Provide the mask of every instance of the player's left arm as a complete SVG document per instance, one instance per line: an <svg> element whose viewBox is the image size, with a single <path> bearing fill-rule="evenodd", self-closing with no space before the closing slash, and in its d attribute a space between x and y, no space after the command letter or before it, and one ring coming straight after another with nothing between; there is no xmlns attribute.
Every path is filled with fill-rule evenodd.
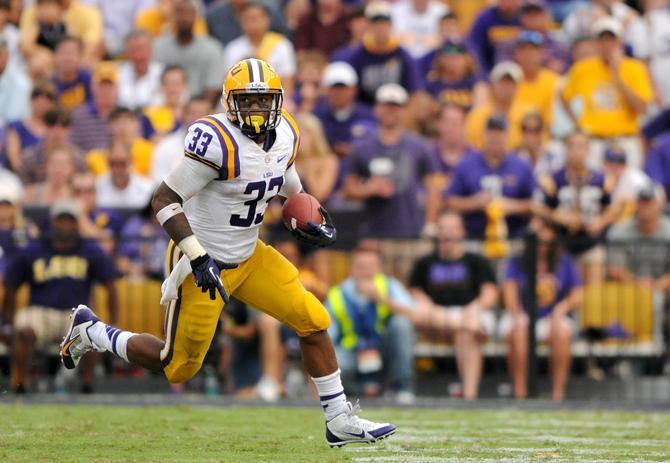
<svg viewBox="0 0 670 463"><path fill-rule="evenodd" d="M320 211L323 217L322 223L318 224L312 222L308 222L313 232L306 232L297 228L293 229L292 233L295 238L299 240L315 246L323 247L331 245L336 241L337 233L331 218L326 209L321 206ZM304 191L294 163L286 171L284 175L284 183L279 192L280 197L288 198L293 195Z"/></svg>

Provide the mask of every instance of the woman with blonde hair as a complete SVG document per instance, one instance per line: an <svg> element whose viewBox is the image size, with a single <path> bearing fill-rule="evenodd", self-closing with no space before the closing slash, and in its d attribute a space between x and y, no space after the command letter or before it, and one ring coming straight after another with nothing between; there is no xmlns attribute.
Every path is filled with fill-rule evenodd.
<svg viewBox="0 0 670 463"><path fill-rule="evenodd" d="M46 160L46 177L44 182L29 185L26 189L23 201L25 205L49 206L60 200L73 198L72 180L75 172L75 164L74 153L67 147L57 147L48 153Z"/></svg>
<svg viewBox="0 0 670 463"><path fill-rule="evenodd" d="M332 193L336 183L339 167L338 159L329 146L320 120L312 114L303 112L296 115L295 119L301 130L301 143L296 159L297 168L300 173L304 189L322 203L328 200Z"/></svg>

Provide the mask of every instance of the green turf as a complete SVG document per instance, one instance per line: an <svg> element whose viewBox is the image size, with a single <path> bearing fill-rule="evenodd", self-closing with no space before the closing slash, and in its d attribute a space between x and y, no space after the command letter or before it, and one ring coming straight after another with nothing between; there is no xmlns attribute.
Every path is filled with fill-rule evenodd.
<svg viewBox="0 0 670 463"><path fill-rule="evenodd" d="M670 459L670 414L587 412L525 412L509 410L486 411L474 410L373 409L364 411L364 416L372 419L393 421L400 427L397 434L379 444L330 449L324 442L323 420L319 409L242 407L226 408L154 407L109 407L41 405L0 405L0 462L154 461L293 462L416 462L519 461L542 462L601 462L666 461Z"/></svg>

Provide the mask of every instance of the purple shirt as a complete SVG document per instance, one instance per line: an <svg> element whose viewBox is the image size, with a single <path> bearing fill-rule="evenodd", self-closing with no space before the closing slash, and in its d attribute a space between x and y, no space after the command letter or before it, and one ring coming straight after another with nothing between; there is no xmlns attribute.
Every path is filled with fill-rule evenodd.
<svg viewBox="0 0 670 463"><path fill-rule="evenodd" d="M382 144L376 136L363 139L354 144L351 154L344 160L346 173L369 179L373 172L390 178L395 188L395 194L389 198L373 197L365 200L365 218L359 230L359 235L367 237L400 238L411 238L418 237L423 227L424 221L423 209L417 198L423 188L422 181L425 176L437 170L434 157L425 142L416 135L405 133L397 145L389 146Z"/></svg>
<svg viewBox="0 0 670 463"><path fill-rule="evenodd" d="M670 198L670 132L659 136L653 141L651 149L648 151L645 171L653 181L663 186L667 197Z"/></svg>
<svg viewBox="0 0 670 463"><path fill-rule="evenodd" d="M96 243L81 241L72 253L64 254L57 253L47 241L35 241L16 253L7 272L8 281L14 287L18 287L23 283L28 283L30 287L30 293L29 304L67 310L80 304L89 304L92 286L94 282L107 283L113 279L115 271L111 260Z"/></svg>
<svg viewBox="0 0 670 463"><path fill-rule="evenodd" d="M432 79L427 80L426 85L426 91L437 101L442 105L451 104L470 109L473 103L473 98L474 88L479 80L475 75L470 75L459 81L453 82L447 82L442 80Z"/></svg>
<svg viewBox="0 0 670 463"><path fill-rule="evenodd" d="M517 199L530 200L532 196L535 184L533 173L529 164L514 154L507 154L499 166L494 169L489 165L481 152L477 152L462 160L455 168L450 186L447 191L447 197L456 196L460 197L471 196L481 191L487 191L494 197L504 197ZM487 219L483 210L464 214L464 220L467 232L469 238L480 238L484 236ZM508 215L506 219L509 236L514 237L520 236L527 224L529 219L528 215Z"/></svg>
<svg viewBox="0 0 670 463"><path fill-rule="evenodd" d="M399 46L390 51L380 53L371 51L362 44L335 53L338 61L348 62L356 70L359 80L359 101L370 105L374 104L376 90L381 86L388 83L395 83L401 85L410 93L420 89L421 85L421 80L416 62L403 48Z"/></svg>
<svg viewBox="0 0 670 463"><path fill-rule="evenodd" d="M474 51L481 68L487 73L491 70L497 60L496 59L498 48L501 44L516 37L520 29L520 24L519 15L509 18L503 17L500 12L496 7L491 7L482 11L475 21L469 35L469 41Z"/></svg>
<svg viewBox="0 0 670 463"><path fill-rule="evenodd" d="M558 208L575 211L579 211L582 219L587 222L598 217L611 202L611 196L603 173L595 171L589 171L587 177L578 188L570 182L566 168L564 168L539 181L545 204L552 209ZM575 255L585 252L602 240L603 235L595 238L583 231L568 236L566 246L571 253ZM567 229L562 229L563 233L567 233Z"/></svg>
<svg viewBox="0 0 670 463"><path fill-rule="evenodd" d="M560 257L559 261L554 271L545 275L538 275L536 289L538 313L538 318L547 317L553 310L555 305L567 297L572 290L582 286L582 283L578 268L568 254L563 253ZM506 280L512 280L517 283L519 291L519 300L523 302L526 283L526 275L523 269L520 258L513 258L509 263L506 272Z"/></svg>
<svg viewBox="0 0 670 463"><path fill-rule="evenodd" d="M338 120L335 116L334 112L329 106L326 100L322 99L318 103L313 112L313 113L321 121L327 139L330 146L334 148L338 143L352 143L355 139L369 135L376 131L377 123L372 112L368 106L358 103L356 103L352 111L348 117L342 120Z"/></svg>
<svg viewBox="0 0 670 463"><path fill-rule="evenodd" d="M57 99L59 104L67 108L74 108L82 104L92 102L91 78L92 80L91 72L82 68L73 82L60 82L55 76L52 80L56 90Z"/></svg>

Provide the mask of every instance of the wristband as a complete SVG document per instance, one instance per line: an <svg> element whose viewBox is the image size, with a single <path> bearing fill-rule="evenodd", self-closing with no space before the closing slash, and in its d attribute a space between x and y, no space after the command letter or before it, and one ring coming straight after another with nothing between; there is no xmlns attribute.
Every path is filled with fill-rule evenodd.
<svg viewBox="0 0 670 463"><path fill-rule="evenodd" d="M184 212L181 204L177 203L172 203L159 210L156 214L156 218L160 225L162 226L171 218L175 216Z"/></svg>
<svg viewBox="0 0 670 463"><path fill-rule="evenodd" d="M195 236L196 235L190 235L178 243L178 246L185 255L192 261L201 256L207 254L206 250L200 244Z"/></svg>

